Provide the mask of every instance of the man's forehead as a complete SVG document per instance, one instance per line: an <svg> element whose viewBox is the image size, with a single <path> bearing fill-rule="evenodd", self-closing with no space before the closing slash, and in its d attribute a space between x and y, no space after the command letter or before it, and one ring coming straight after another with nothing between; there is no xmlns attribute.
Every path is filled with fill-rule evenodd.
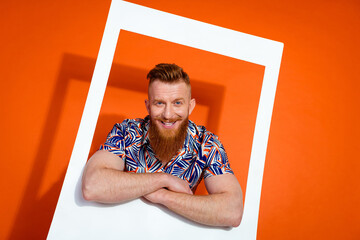
<svg viewBox="0 0 360 240"><path fill-rule="evenodd" d="M175 98L188 98L191 90L190 86L183 81L179 80L179 81L169 83L158 80L153 81L155 82L150 83L148 91L149 97L162 98L168 95L170 95Z"/></svg>
<svg viewBox="0 0 360 240"><path fill-rule="evenodd" d="M175 87L188 86L188 84L186 84L184 80L180 79L175 81L165 81L158 79L157 79L153 81L149 84L149 88L150 86L165 87Z"/></svg>

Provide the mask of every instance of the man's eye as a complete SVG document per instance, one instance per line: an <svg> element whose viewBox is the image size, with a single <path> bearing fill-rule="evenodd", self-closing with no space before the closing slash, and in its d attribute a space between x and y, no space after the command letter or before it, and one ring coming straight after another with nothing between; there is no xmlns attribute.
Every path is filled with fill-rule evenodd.
<svg viewBox="0 0 360 240"><path fill-rule="evenodd" d="M181 101L177 101L176 100L175 105L181 105L183 103Z"/></svg>
<svg viewBox="0 0 360 240"><path fill-rule="evenodd" d="M158 105L162 105L163 103L161 102L157 102L154 104Z"/></svg>

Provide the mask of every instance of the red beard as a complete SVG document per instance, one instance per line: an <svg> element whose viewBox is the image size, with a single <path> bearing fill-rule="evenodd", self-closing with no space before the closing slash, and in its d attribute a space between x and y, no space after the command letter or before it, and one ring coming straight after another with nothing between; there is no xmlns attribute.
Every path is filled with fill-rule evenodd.
<svg viewBox="0 0 360 240"><path fill-rule="evenodd" d="M188 118L186 118L177 129L171 130L164 130L160 129L155 123L154 124L152 118L150 122L149 137L151 146L157 156L164 165L171 160L179 151L183 146L187 132L188 122ZM164 121L164 122L168 121L171 122L178 121L181 119L169 119L165 120L160 118L155 118L155 120Z"/></svg>

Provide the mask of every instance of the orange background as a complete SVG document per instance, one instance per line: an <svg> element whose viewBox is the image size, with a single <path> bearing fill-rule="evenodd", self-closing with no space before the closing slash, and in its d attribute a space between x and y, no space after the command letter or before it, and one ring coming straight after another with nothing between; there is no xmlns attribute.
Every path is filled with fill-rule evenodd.
<svg viewBox="0 0 360 240"><path fill-rule="evenodd" d="M258 239L360 239L359 158L360 119L359 106L359 48L360 3L356 1L309 1L298 3L283 1L195 1L136 0L132 2L175 14L285 43L274 108L265 166L259 216ZM0 127L3 164L1 168L0 193L0 239L44 239L47 234L75 139L111 1L56 1L4 2L1 10L0 21L2 33L0 38L1 54L1 122ZM91 151L95 151L115 121L130 117L141 117L146 114L143 101L146 96L146 72L158 62L176 62L188 72L193 82L193 94L198 104L191 118L219 135L227 150L234 171L245 191L248 164L263 70L260 66L124 31L120 35L112 69ZM201 187L199 193L205 192Z"/></svg>

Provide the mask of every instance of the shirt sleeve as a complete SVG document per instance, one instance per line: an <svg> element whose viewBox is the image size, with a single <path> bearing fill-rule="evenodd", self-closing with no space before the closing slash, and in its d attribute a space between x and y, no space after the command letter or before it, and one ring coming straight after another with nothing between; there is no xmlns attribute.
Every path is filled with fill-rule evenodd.
<svg viewBox="0 0 360 240"><path fill-rule="evenodd" d="M125 138L127 130L126 131L127 126L124 121L123 123L119 124L120 123L115 124L111 131L110 131L108 135L105 143L101 145L100 146L99 150L105 150L114 154L118 156L123 159L125 156Z"/></svg>
<svg viewBox="0 0 360 240"><path fill-rule="evenodd" d="M217 137L218 136L212 135L206 142L204 145L204 149L203 151L205 154L206 159L207 167L205 168L204 177L205 178L217 175L226 174L233 174L233 172L230 166L226 152L223 146Z"/></svg>

